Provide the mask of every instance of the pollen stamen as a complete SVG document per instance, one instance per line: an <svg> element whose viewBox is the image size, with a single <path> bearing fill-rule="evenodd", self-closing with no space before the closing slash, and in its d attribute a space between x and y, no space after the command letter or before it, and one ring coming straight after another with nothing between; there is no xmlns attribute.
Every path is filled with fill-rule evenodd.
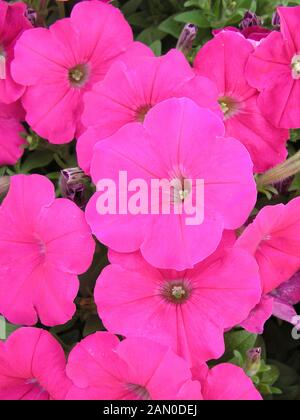
<svg viewBox="0 0 300 420"><path fill-rule="evenodd" d="M184 290L182 286L174 286L172 289L172 295L175 299L180 300L186 295L186 291Z"/></svg>
<svg viewBox="0 0 300 420"><path fill-rule="evenodd" d="M291 65L292 71L292 77L296 80L300 78L300 55L298 54L293 57Z"/></svg>
<svg viewBox="0 0 300 420"><path fill-rule="evenodd" d="M192 290L191 286L189 282L189 281L182 279L184 280L170 280L165 282L160 289L160 293L164 298L167 301L176 305L185 303L189 298L191 294Z"/></svg>
<svg viewBox="0 0 300 420"><path fill-rule="evenodd" d="M233 116L239 111L239 106L238 102L234 99L228 96L220 97L218 101L222 111L225 119L231 118Z"/></svg>
<svg viewBox="0 0 300 420"><path fill-rule="evenodd" d="M151 108L151 105L148 104L148 105L141 106L141 107L137 109L135 116L135 120L138 122L139 122L143 123L148 112Z"/></svg>
<svg viewBox="0 0 300 420"><path fill-rule="evenodd" d="M87 67L84 65L77 65L77 66L69 70L69 80L73 86L78 87L80 87L84 85L87 79L88 73Z"/></svg>

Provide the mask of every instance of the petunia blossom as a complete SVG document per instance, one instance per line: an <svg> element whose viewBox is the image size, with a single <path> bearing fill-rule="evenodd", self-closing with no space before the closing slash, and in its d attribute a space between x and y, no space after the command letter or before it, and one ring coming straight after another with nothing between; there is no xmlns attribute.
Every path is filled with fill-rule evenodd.
<svg viewBox="0 0 300 420"><path fill-rule="evenodd" d="M246 319L240 324L244 329L254 334L263 334L264 330L264 326L266 322L273 314L273 307L274 301L273 297L272 297L267 294L263 294L261 299L259 303L254 307Z"/></svg>
<svg viewBox="0 0 300 420"><path fill-rule="evenodd" d="M192 375L187 363L166 347L145 339L127 339L121 342L117 337L106 332L99 332L89 336L75 346L68 357L67 374L74 384L67 395L67 399L84 400L151 400L198 399L200 395L200 385L198 381L192 381Z"/></svg>
<svg viewBox="0 0 300 420"><path fill-rule="evenodd" d="M38 175L17 175L10 178L10 189L0 208L0 311L11 323L25 325L35 325L39 319L45 325L51 326L64 323L71 319L75 311L75 306L73 302L78 292L79 282L77 275L85 272L91 264L95 245L90 230L85 221L84 214L74 203L66 199L55 199L54 185L45 177Z"/></svg>
<svg viewBox="0 0 300 420"><path fill-rule="evenodd" d="M95 290L95 299L99 314L105 326L110 332L128 337L144 337L172 347L174 351L193 365L220 357L224 351L223 334L225 330L238 324L247 317L252 308L259 302L261 291L257 265L253 257L239 249L232 250L232 240L227 232L217 251L205 261L197 265L194 269L178 272L174 270L158 270L151 266L137 253L127 255L110 252L111 265L105 268L98 279Z"/></svg>
<svg viewBox="0 0 300 420"><path fill-rule="evenodd" d="M130 57L139 54L149 54L147 47L133 41L132 31L119 9L107 4L97 1L84 1L74 6L70 18L61 19L48 28L36 28L25 32L18 41L15 48L15 58L12 64L12 71L14 79L27 88L22 100L26 113L26 121L39 135L47 139L52 143L67 143L80 134L82 127L80 120L83 107L83 94L92 88L93 84L103 79L111 64L126 52Z"/></svg>
<svg viewBox="0 0 300 420"><path fill-rule="evenodd" d="M288 129L300 127L300 113L298 104L298 100L300 92L300 40L299 35L300 6L295 7L278 7L278 12L281 24L281 32L274 31L263 40L250 57L246 69L246 77L249 84L260 91L258 99L258 104L262 112L269 121L277 127Z"/></svg>
<svg viewBox="0 0 300 420"><path fill-rule="evenodd" d="M24 111L19 101L14 103L8 104L0 103L0 128L1 126L0 134L0 165L14 165L22 155L24 149L21 147L24 145L25 141L21 134L25 132L24 126L20 122L24 120Z"/></svg>
<svg viewBox="0 0 300 420"><path fill-rule="evenodd" d="M163 57L147 57L142 59L138 58L133 62L127 64L120 62L113 65L108 72L104 80L93 87L92 91L86 94L84 98L85 107L82 119L84 125L92 128L82 135L77 144L77 152L80 166L87 172L89 171L94 145L100 140L113 134L123 126L131 122L143 122L147 113L155 104L172 97L186 97L196 100L200 106L219 112L217 89L209 79L195 75L184 55L180 51L172 50Z"/></svg>
<svg viewBox="0 0 300 420"><path fill-rule="evenodd" d="M282 129L276 129L264 116L257 104L259 93L256 89L250 86L245 77L245 67L249 58L254 51L254 47L243 37L238 33L230 31L223 31L201 48L195 59L194 65L196 73L209 78L217 85L219 102L223 112L226 129L226 135L231 136L241 141L249 151L254 164L254 172L263 172L285 160L287 154L286 143L289 137L289 131Z"/></svg>
<svg viewBox="0 0 300 420"><path fill-rule="evenodd" d="M201 392L204 400L212 400L216 401L218 400L225 401L229 400L233 401L258 400L263 400L260 394L256 389L252 381L245 373L242 369L236 366L227 363L225 364L220 364L209 370L205 365L193 370L193 378L199 380L201 384Z"/></svg>
<svg viewBox="0 0 300 420"><path fill-rule="evenodd" d="M157 267L181 270L192 267L214 252L220 242L224 229L236 229L244 223L255 204L257 194L252 172L252 162L246 149L237 140L224 137L224 126L220 118L211 111L200 107L189 98L164 100L149 111L143 123L134 123L126 125L111 137L100 142L95 146L91 172L93 181L96 185L106 179L113 181L117 191L118 209L99 208L103 195L100 188L89 201L86 211L86 218L94 233L101 242L118 252L133 252L140 249L143 256L151 264ZM121 201L126 200L126 192L123 183L119 181L120 172L125 173L129 183L138 179L143 180L142 201L147 204L142 208L138 205L132 210L130 204L136 197L128 192L125 211L121 207ZM163 189L163 194L157 194L159 182L170 183L177 181L172 190ZM195 203L196 212L189 210L196 218L192 220L182 207Z"/></svg>
<svg viewBox="0 0 300 420"><path fill-rule="evenodd" d="M5 342L0 342L0 400L64 400L66 395L72 384L66 375L66 361L63 349L50 333L44 330L35 328L20 328L13 333Z"/></svg>
<svg viewBox="0 0 300 420"><path fill-rule="evenodd" d="M241 247L255 256L259 266L263 292L269 293L288 280L300 269L300 198L295 198L286 205L282 204L264 207L256 217L252 224L247 227L237 241L236 246Z"/></svg>
<svg viewBox="0 0 300 420"><path fill-rule="evenodd" d="M252 43L252 45L256 47L260 43L262 39L266 38L271 32L272 31L268 29L260 26L253 26L247 27L243 29L239 29L235 27L229 27L231 26L213 30L213 35L218 35L220 32L225 31L229 31L236 32L242 35Z"/></svg>
<svg viewBox="0 0 300 420"><path fill-rule="evenodd" d="M287 281L283 283L277 288L273 290L268 294L263 295L260 303L253 309L248 317L241 325L244 328L250 332L257 334L262 334L264 330L264 326L266 322L272 315L293 325L300 330L300 318L295 310L294 306L300 302L300 271L299 271Z"/></svg>
<svg viewBox="0 0 300 420"><path fill-rule="evenodd" d="M24 87L13 79L11 73L11 63L14 57L14 48L17 40L24 31L32 27L30 21L25 17L26 5L22 2L18 2L10 4L6 1L1 0L0 3L0 102L5 103L10 103L14 102L20 98L24 91Z"/></svg>

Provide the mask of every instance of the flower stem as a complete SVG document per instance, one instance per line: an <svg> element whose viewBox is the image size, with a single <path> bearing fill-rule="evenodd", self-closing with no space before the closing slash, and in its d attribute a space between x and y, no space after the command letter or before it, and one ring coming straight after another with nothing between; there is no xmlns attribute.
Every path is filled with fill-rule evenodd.
<svg viewBox="0 0 300 420"><path fill-rule="evenodd" d="M257 176L257 183L258 189L274 184L278 182L281 182L288 178L297 174L300 170L300 150L295 155L288 159L284 163L280 164L261 175Z"/></svg>
<svg viewBox="0 0 300 420"><path fill-rule="evenodd" d="M64 2L60 1L57 1L57 4L60 18L65 18L65 6Z"/></svg>

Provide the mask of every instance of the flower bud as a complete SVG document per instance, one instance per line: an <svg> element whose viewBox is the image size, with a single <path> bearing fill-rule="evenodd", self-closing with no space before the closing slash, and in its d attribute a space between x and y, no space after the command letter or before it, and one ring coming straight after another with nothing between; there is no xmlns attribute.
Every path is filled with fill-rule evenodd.
<svg viewBox="0 0 300 420"><path fill-rule="evenodd" d="M32 8L28 7L26 11L25 12L25 17L30 21L33 26L36 26L37 18L37 12Z"/></svg>
<svg viewBox="0 0 300 420"><path fill-rule="evenodd" d="M243 19L240 24L240 27L242 30L252 26L261 26L262 24L262 20L254 13L250 11L246 11Z"/></svg>
<svg viewBox="0 0 300 420"><path fill-rule="evenodd" d="M247 353L247 357L245 365L245 371L248 376L252 377L256 375L259 371L261 366L261 359L262 349L260 348L251 348Z"/></svg>
<svg viewBox="0 0 300 420"><path fill-rule="evenodd" d="M280 16L277 10L277 8L273 14L272 19L272 24L276 29L280 29Z"/></svg>
<svg viewBox="0 0 300 420"><path fill-rule="evenodd" d="M176 48L181 51L186 55L190 52L192 48L193 42L197 36L198 28L196 25L189 23L184 26L184 27L182 31L178 40Z"/></svg>
<svg viewBox="0 0 300 420"><path fill-rule="evenodd" d="M295 155L261 175L257 176L257 185L259 190L260 190L269 185L273 185L281 182L297 174L300 170L300 151L295 154Z"/></svg>
<svg viewBox="0 0 300 420"><path fill-rule="evenodd" d="M62 170L61 173L59 183L62 197L67 198L76 203L79 207L83 208L86 204L85 195L86 186L85 182L87 178L83 171L77 167L75 168L70 168Z"/></svg>

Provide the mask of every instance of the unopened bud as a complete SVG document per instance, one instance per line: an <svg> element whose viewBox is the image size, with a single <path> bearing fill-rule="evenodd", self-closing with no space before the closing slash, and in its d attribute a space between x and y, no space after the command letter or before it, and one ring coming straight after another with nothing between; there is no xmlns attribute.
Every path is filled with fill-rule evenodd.
<svg viewBox="0 0 300 420"><path fill-rule="evenodd" d="M37 21L37 12L32 8L28 7L25 12L25 17L30 21L33 26L35 26Z"/></svg>
<svg viewBox="0 0 300 420"><path fill-rule="evenodd" d="M277 8L273 14L272 19L272 24L276 29L280 29L280 16L277 10Z"/></svg>
<svg viewBox="0 0 300 420"><path fill-rule="evenodd" d="M261 190L269 185L273 185L281 182L297 174L300 170L300 151L293 156L281 164L280 164L261 175L257 176L257 186L259 190Z"/></svg>
<svg viewBox="0 0 300 420"><path fill-rule="evenodd" d="M243 19L240 24L240 28L243 29L245 29L252 26L261 26L262 24L262 20L254 13L250 11L246 11Z"/></svg>
<svg viewBox="0 0 300 420"><path fill-rule="evenodd" d="M182 31L178 40L176 48L181 51L186 55L191 51L193 43L197 35L198 31L198 27L193 24L189 23L184 26L184 27Z"/></svg>
<svg viewBox="0 0 300 420"><path fill-rule="evenodd" d="M61 173L59 183L62 197L67 198L76 203L79 207L83 208L86 203L85 197L86 183L87 177L84 173L80 168L76 167L77 168L70 168L62 170Z"/></svg>
<svg viewBox="0 0 300 420"><path fill-rule="evenodd" d="M260 348L252 348L254 349L250 349L247 353L247 357L244 370L245 370L246 374L251 377L255 376L259 371L261 367L261 359L262 349Z"/></svg>

